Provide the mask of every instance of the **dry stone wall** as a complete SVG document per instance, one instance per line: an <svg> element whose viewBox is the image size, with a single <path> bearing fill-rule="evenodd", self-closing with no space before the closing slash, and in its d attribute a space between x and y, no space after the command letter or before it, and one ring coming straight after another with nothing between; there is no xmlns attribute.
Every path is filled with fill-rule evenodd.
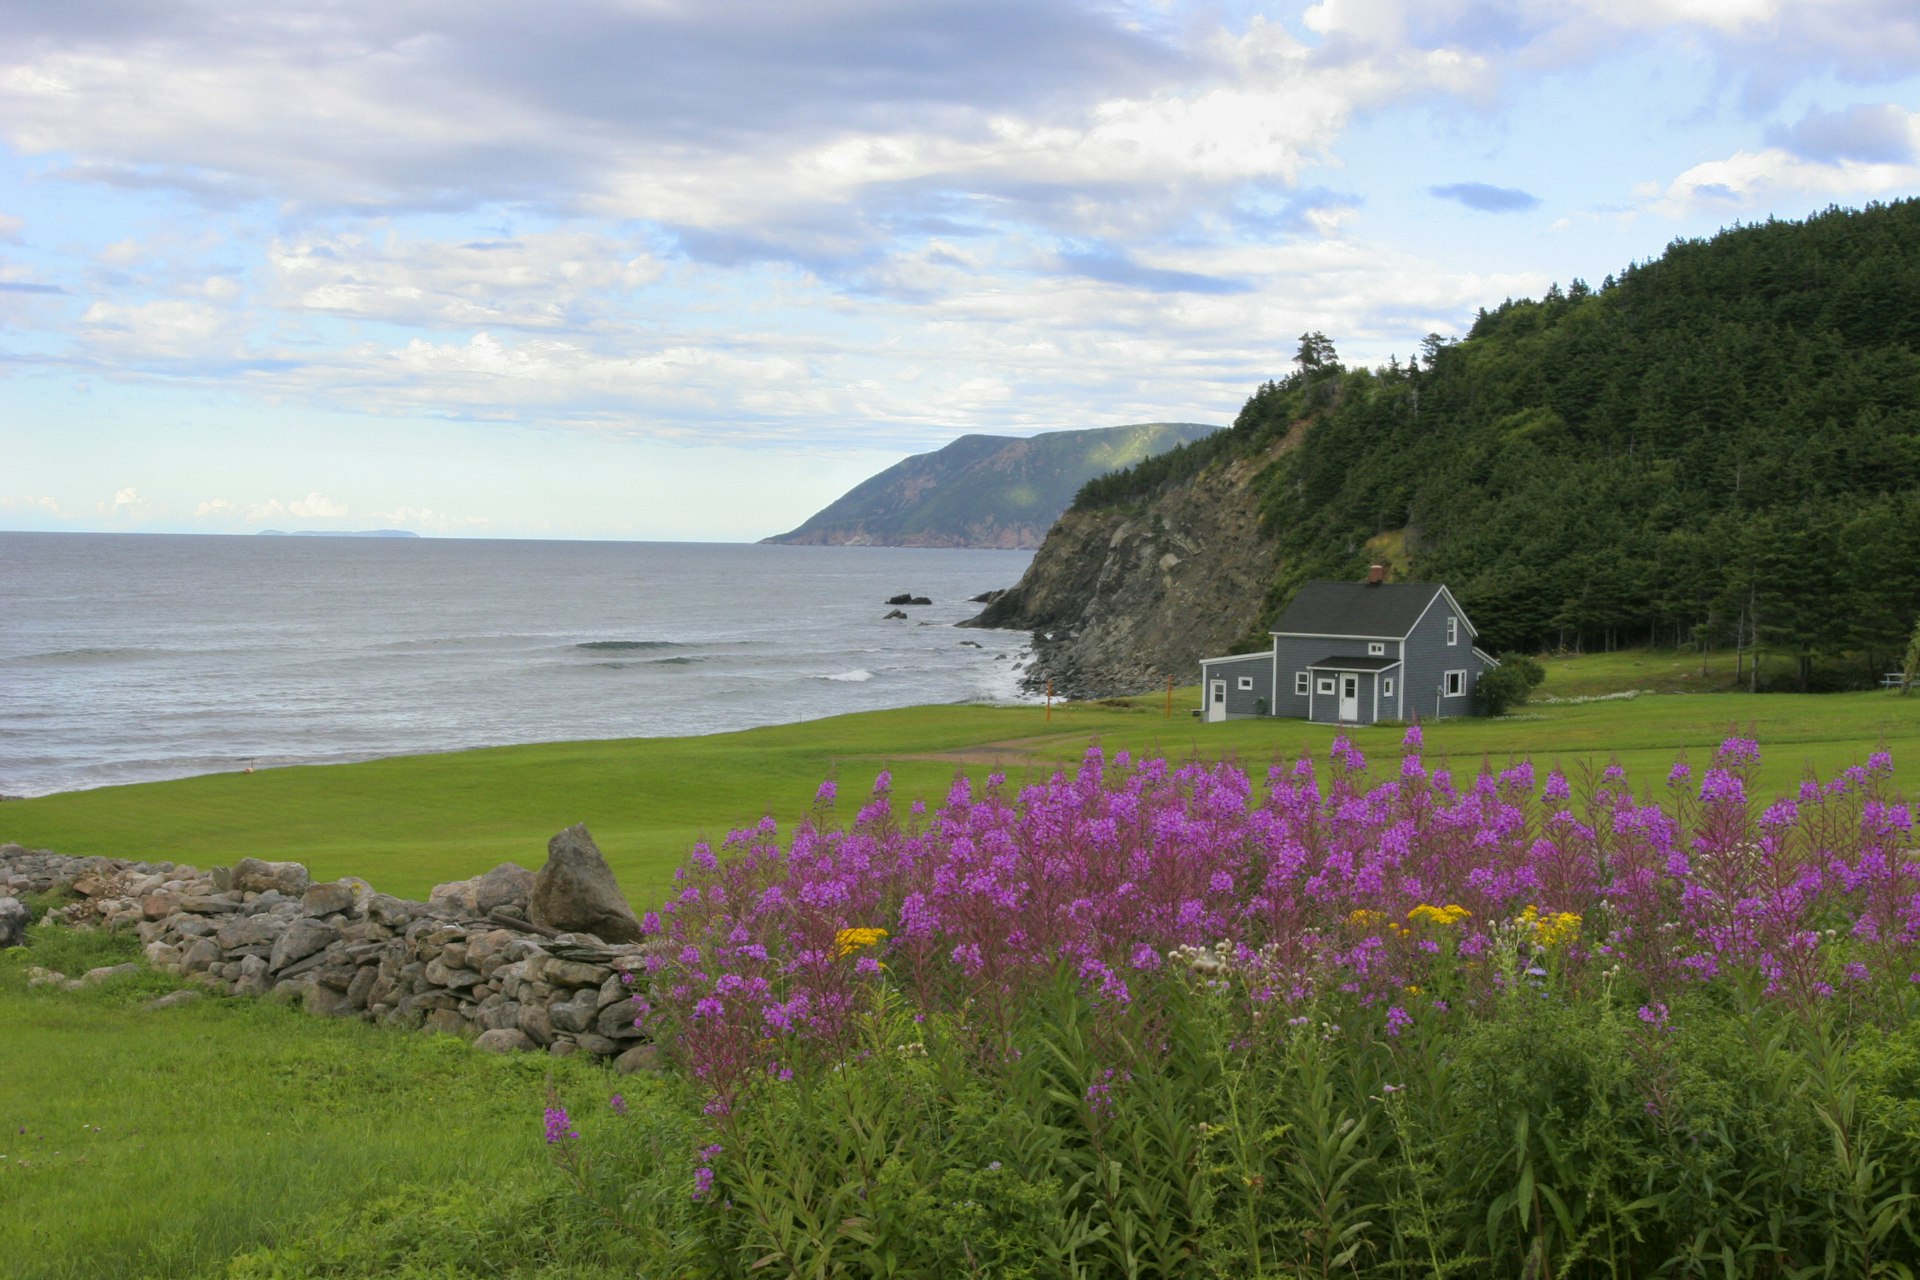
<svg viewBox="0 0 1920 1280"><path fill-rule="evenodd" d="M425 903L394 898L355 878L315 884L301 864L248 859L203 871L189 866L98 857L77 858L0 844L0 905L27 895L68 889L77 899L48 916L67 925L137 931L148 965L220 993L296 1000L312 1013L472 1036L482 1048L602 1056L631 1071L651 1064L652 1047L633 1022L647 942L609 942L594 933L559 928L568 912L601 920L633 919L625 904L555 902L554 882L578 882L604 863L583 827L556 836L541 874L508 863L481 877L436 887ZM529 912L536 900L547 903L544 913Z"/></svg>

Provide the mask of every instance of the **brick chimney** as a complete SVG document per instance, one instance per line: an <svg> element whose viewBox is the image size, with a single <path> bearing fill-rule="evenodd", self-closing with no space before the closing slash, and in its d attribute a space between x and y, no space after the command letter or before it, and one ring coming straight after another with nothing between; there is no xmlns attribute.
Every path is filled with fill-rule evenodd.
<svg viewBox="0 0 1920 1280"><path fill-rule="evenodd" d="M1367 585L1372 586L1380 585L1386 580L1387 572L1387 566L1382 563L1374 563L1370 565L1366 581Z"/></svg>

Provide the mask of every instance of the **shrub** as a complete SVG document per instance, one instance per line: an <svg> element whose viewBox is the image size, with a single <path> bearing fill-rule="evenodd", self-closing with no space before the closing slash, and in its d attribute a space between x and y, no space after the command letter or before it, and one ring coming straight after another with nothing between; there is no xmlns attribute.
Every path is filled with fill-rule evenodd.
<svg viewBox="0 0 1920 1280"><path fill-rule="evenodd" d="M1498 716L1523 703L1535 688L1544 680L1545 670L1537 661L1525 655L1511 654L1501 658L1501 665L1480 675L1475 684L1474 697L1476 713L1487 716Z"/></svg>

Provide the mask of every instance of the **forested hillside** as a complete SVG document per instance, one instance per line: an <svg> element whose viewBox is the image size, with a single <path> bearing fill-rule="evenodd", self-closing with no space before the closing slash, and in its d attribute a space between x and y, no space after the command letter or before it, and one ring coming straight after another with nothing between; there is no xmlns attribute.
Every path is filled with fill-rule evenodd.
<svg viewBox="0 0 1920 1280"><path fill-rule="evenodd" d="M911 456L861 483L793 531L762 540L771 543L959 547L1035 548L1088 478L1141 461L1184 442L1219 433L1219 426L1184 423L1150 423L1049 432L1022 438L967 434L935 452Z"/></svg>
<svg viewBox="0 0 1920 1280"><path fill-rule="evenodd" d="M1304 421L1299 446L1278 451L1259 477L1261 522L1276 545L1264 623L1307 578L1358 578L1369 560L1385 554L1401 574L1450 583L1493 650L1683 643L1758 645L1797 656L1795 681L1858 679L1896 664L1920 608L1920 201L1730 229L1707 241L1677 241L1661 256L1590 288L1583 282L1482 312L1464 341L1429 339L1414 359L1371 370L1344 368L1324 336L1306 335L1291 374L1256 391L1228 433L1086 485L1074 509L1140 511L1218 459L1259 453Z"/></svg>

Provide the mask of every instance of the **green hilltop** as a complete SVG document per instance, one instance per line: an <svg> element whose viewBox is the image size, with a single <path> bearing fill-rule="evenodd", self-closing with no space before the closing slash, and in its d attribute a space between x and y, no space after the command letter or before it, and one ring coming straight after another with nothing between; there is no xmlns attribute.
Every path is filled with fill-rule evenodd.
<svg viewBox="0 0 1920 1280"><path fill-rule="evenodd" d="M911 456L861 483L794 530L762 541L785 544L1035 548L1081 486L1091 479L1218 431L1219 427L1187 423L1148 423L1113 427L1057 431L1021 438L974 434L961 437L936 452Z"/></svg>
<svg viewBox="0 0 1920 1280"><path fill-rule="evenodd" d="M1493 650L1607 649L1630 644L1755 648L1788 660L1785 679L1799 689L1865 684L1898 665L1920 608L1920 201L1730 228L1707 240L1683 240L1591 288L1584 281L1482 311L1463 341L1429 338L1415 358L1373 369L1346 368L1323 334L1304 335L1293 372L1256 390L1229 431L1088 484L1077 497L1074 520L1143 519L1167 509L1173 496L1232 461L1255 462L1251 511L1263 537L1256 577L1271 585L1251 641L1307 579L1358 580L1370 560L1386 559L1398 575L1448 582Z"/></svg>

